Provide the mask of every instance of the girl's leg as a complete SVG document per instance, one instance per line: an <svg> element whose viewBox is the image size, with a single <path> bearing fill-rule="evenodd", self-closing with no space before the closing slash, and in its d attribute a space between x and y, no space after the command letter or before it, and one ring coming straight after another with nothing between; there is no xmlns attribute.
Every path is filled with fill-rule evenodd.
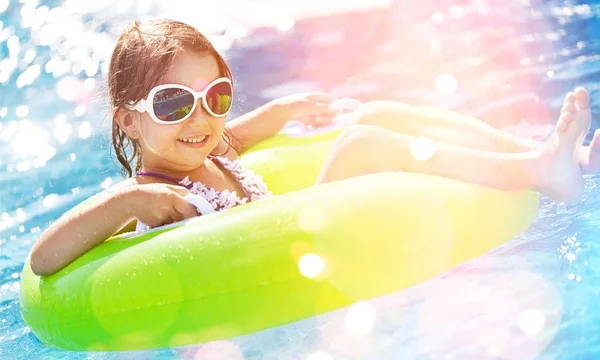
<svg viewBox="0 0 600 360"><path fill-rule="evenodd" d="M398 133L415 136L423 136L438 142L488 151L501 152L522 152L534 150L539 146L541 142L504 132L476 119L448 110L424 107L417 107L398 102L382 101L375 101L364 104L357 121L359 124L372 125L377 125Z"/></svg>
<svg viewBox="0 0 600 360"><path fill-rule="evenodd" d="M414 172L446 177L504 190L532 189L546 194L557 200L568 202L576 201L581 195L583 187L582 174L578 164L578 153L585 135L590 128L591 116L580 110L589 107L589 96L585 90L578 88L574 111L564 111L557 124L557 128L551 139L537 150L518 153L503 153L484 151L448 144L437 143L431 157L424 161L416 159L411 152L415 137L390 131L379 126L358 125L350 128L338 138L316 182L323 183L369 173L397 171Z"/></svg>
<svg viewBox="0 0 600 360"><path fill-rule="evenodd" d="M440 143L435 144L432 156L424 161L416 159L411 150L416 138L408 135L393 132L380 127L367 125L356 125L343 133L337 140L318 178L317 183L325 183L370 173L402 171L435 175L497 188L503 190L517 190L535 188L537 184L538 153L534 151L519 153L505 153L489 152L458 146Z"/></svg>
<svg viewBox="0 0 600 360"><path fill-rule="evenodd" d="M381 126L392 131L417 137L422 136L439 142L488 151L501 152L522 152L534 150L544 142L518 136L495 128L483 122L452 111L430 108L416 107L398 102L382 101L373 101L365 104L357 119L357 123L361 124ZM582 146L579 153L579 164L584 174L597 174L600 170L600 130L597 129L589 146ZM573 92L568 92L561 113L565 111L571 111L575 96ZM583 111L590 112L589 107Z"/></svg>

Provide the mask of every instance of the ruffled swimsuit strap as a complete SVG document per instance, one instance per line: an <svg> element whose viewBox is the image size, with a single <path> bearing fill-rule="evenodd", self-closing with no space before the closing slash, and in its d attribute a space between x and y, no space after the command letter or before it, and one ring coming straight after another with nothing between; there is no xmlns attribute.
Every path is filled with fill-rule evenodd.
<svg viewBox="0 0 600 360"><path fill-rule="evenodd" d="M181 185L181 184L181 180L159 173L153 172L141 171L136 173L139 176L147 176L159 178L169 181L177 183ZM189 185L182 185L188 189L191 189L192 185L188 184Z"/></svg>
<svg viewBox="0 0 600 360"><path fill-rule="evenodd" d="M243 191L244 192L244 196L249 200L247 201L251 201L251 194L243 183L237 173L231 169L218 157L212 157L211 155L210 159L214 161L219 166L223 169L225 169L234 179L239 186Z"/></svg>
<svg viewBox="0 0 600 360"><path fill-rule="evenodd" d="M222 161L217 157L210 156L209 158L220 167L229 173L244 192L245 197L251 202L251 195L248 191L235 171L233 171ZM170 176L155 172L141 171L136 173L138 175L149 176L163 179L169 181L174 182L183 186L189 190L193 187L193 182L186 185L182 185L182 180Z"/></svg>

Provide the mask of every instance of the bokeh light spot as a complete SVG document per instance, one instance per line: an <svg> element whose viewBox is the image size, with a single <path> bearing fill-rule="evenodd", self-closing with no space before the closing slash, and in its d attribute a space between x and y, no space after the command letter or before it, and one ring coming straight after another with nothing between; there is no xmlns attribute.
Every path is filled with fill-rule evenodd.
<svg viewBox="0 0 600 360"><path fill-rule="evenodd" d="M82 123L79 128L79 137L83 139L87 138L90 136L92 131L91 126L89 122L86 121Z"/></svg>
<svg viewBox="0 0 600 360"><path fill-rule="evenodd" d="M299 270L302 275L308 278L315 278L319 276L323 272L325 265L325 263L322 257L316 254L305 254L299 259L298 266Z"/></svg>
<svg viewBox="0 0 600 360"><path fill-rule="evenodd" d="M29 107L26 105L20 105L16 108L15 112L18 118L19 117L26 117L29 113Z"/></svg>
<svg viewBox="0 0 600 360"><path fill-rule="evenodd" d="M426 161L430 159L433 155L435 151L435 144L431 139L420 137L415 139L411 145L411 153L414 158L420 161Z"/></svg>
<svg viewBox="0 0 600 360"><path fill-rule="evenodd" d="M321 231L323 227L324 223L324 212L322 208L314 206L304 206L300 211L298 215L297 222L299 228L306 232L311 233L315 233Z"/></svg>
<svg viewBox="0 0 600 360"><path fill-rule="evenodd" d="M436 78L435 86L438 92L444 94L451 94L456 92L458 87L458 82L456 78L451 74L447 73L443 73Z"/></svg>
<svg viewBox="0 0 600 360"><path fill-rule="evenodd" d="M373 329L376 313L373 306L366 302L359 302L351 306L345 318L345 325L348 332L353 335L360 336L368 335Z"/></svg>
<svg viewBox="0 0 600 360"><path fill-rule="evenodd" d="M200 347L193 357L193 360L219 360L223 359L234 360L243 360L244 358L242 352L238 346L232 342L228 341L218 341L209 343Z"/></svg>
<svg viewBox="0 0 600 360"><path fill-rule="evenodd" d="M530 309L521 314L518 321L518 324L521 330L526 334L531 336L536 335L542 330L545 324L545 315L540 311L536 309Z"/></svg>

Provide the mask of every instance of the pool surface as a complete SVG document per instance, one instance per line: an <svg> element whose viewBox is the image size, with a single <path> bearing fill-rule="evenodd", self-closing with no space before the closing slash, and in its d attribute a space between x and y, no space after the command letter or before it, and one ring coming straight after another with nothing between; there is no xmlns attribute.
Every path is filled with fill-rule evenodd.
<svg viewBox="0 0 600 360"><path fill-rule="evenodd" d="M594 128L598 128L600 69L600 2L521 0L418 1L419 7L408 1L303 1L294 6L273 0L223 0L220 6L182 1L83 1L0 0L0 359L227 359L234 360L283 359L321 360L344 359L600 359L600 248L600 208L598 176L587 176L585 197L578 205L567 207L542 198L539 216L527 231L499 248L418 286L318 317L239 338L182 348L116 353L80 353L48 349L35 338L20 316L18 299L20 275L24 260L40 232L73 205L121 180L116 160L111 159L106 97L102 96L108 57L118 33L127 22L139 16L166 16L184 20L206 32L229 59L237 83L235 115L242 114L277 96L316 89L363 100L384 99L439 106L479 116L491 124L526 136L543 137L553 128L565 93L580 85L591 91Z"/></svg>

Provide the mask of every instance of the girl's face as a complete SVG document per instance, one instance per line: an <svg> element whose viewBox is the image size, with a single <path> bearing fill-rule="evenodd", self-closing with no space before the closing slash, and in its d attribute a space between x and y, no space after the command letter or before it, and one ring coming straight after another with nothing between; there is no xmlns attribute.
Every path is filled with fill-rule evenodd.
<svg viewBox="0 0 600 360"><path fill-rule="evenodd" d="M175 124L160 124L154 121L147 112L143 113L134 112L131 124L135 128L134 132L138 134L136 138L142 148L142 164L144 169L150 169L168 171L189 171L197 168L202 165L207 157L219 143L223 135L225 124L225 117L212 117L201 105L199 99L195 109L191 116L183 122ZM210 55L187 52L182 52L175 57L173 64L164 77L162 84L180 84L191 88L196 91L202 91L213 81L221 77L217 61Z"/></svg>

